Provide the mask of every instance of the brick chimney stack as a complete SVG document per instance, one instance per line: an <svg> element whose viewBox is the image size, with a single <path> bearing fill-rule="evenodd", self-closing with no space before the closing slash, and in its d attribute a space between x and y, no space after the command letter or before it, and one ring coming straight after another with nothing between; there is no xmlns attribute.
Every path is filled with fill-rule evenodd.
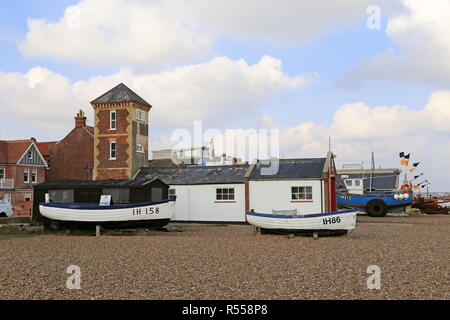
<svg viewBox="0 0 450 320"><path fill-rule="evenodd" d="M80 110L75 118L75 127L85 127L86 125L86 118L83 110Z"/></svg>

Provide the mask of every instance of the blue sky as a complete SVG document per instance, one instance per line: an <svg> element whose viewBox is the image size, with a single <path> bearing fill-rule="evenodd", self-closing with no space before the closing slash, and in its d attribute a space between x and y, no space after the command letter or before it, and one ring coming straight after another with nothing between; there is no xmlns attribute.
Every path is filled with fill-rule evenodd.
<svg viewBox="0 0 450 320"><path fill-rule="evenodd" d="M363 1L344 7L336 1L319 0L315 5L307 1L295 1L227 2L234 10L228 10L224 1L212 1L207 4L195 0L186 5L178 0L164 1L124 0L40 1L21 0L4 3L0 16L0 108L4 115L0 130L0 138L23 138L34 136L41 140L59 140L72 128L74 112L82 107L91 113L89 102L118 82L125 82L151 103L155 105L151 112L151 149L162 147L172 131L181 127L189 127L194 120L203 120L205 125L221 129L256 128L262 121L282 129L282 154L290 156L320 156L326 149L326 136L331 135L342 161L369 160L371 150L377 153L381 166L396 166L396 154L406 148L422 157L432 154L438 157L449 156L436 150L439 145L450 145L449 132L441 123L448 115L442 107L450 105L445 94L449 89L450 53L444 38L448 36L448 1L440 0L429 4L416 0L394 1ZM365 9L373 2L380 7L381 13L380 29L370 31L365 24L369 16ZM75 4L81 19L80 29L66 29L73 13L64 10ZM347 128L365 121L380 121L379 130L368 125L355 132ZM442 170L446 165L434 159L427 165L426 170ZM444 177L437 177L436 186L445 189ZM424 117L431 127L422 126L419 120ZM443 111L439 117L434 111ZM30 18L36 22L28 24Z"/></svg>

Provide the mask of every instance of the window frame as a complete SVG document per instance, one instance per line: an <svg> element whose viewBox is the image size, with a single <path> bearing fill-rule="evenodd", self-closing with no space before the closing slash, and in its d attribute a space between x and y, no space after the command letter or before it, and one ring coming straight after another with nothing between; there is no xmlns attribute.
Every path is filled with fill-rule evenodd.
<svg viewBox="0 0 450 320"><path fill-rule="evenodd" d="M32 184L36 184L38 180L38 172L36 168L32 168L31 171L31 182Z"/></svg>
<svg viewBox="0 0 450 320"><path fill-rule="evenodd" d="M31 202L33 197L31 193L24 193L24 201L27 202L27 201ZM26 199L29 198L29 200Z"/></svg>
<svg viewBox="0 0 450 320"><path fill-rule="evenodd" d="M3 196L3 200L8 201L11 205L12 203L12 194L10 193L4 193Z"/></svg>
<svg viewBox="0 0 450 320"><path fill-rule="evenodd" d="M141 144L137 144L136 147L136 152L141 153L145 153L145 150L143 145ZM141 147L141 150L139 150L139 147Z"/></svg>
<svg viewBox="0 0 450 320"><path fill-rule="evenodd" d="M1 177L0 178L0 180L6 180L6 168L2 167L1 169L0 167L0 172L2 172L2 174L0 176L3 176Z"/></svg>
<svg viewBox="0 0 450 320"><path fill-rule="evenodd" d="M24 182L25 183L30 183L30 172L29 168L24 168L23 174Z"/></svg>
<svg viewBox="0 0 450 320"><path fill-rule="evenodd" d="M141 109L136 109L135 112L135 118L137 121L141 121L145 122L145 111Z"/></svg>
<svg viewBox="0 0 450 320"><path fill-rule="evenodd" d="M109 160L116 160L117 158L117 145L116 141L110 141L109 146ZM114 153L114 158L112 155L113 151ZM112 147L112 146L114 145L114 151Z"/></svg>
<svg viewBox="0 0 450 320"><path fill-rule="evenodd" d="M117 130L117 114L116 110L111 110L109 114L109 130ZM113 116L114 114L114 118L113 120ZM114 123L114 127L113 125Z"/></svg>
<svg viewBox="0 0 450 320"><path fill-rule="evenodd" d="M236 195L235 188L233 187L221 187L215 189L215 202L218 203L235 203L236 201Z"/></svg>
<svg viewBox="0 0 450 320"><path fill-rule="evenodd" d="M312 202L314 201L313 192L313 187L311 186L291 186L291 202Z"/></svg>

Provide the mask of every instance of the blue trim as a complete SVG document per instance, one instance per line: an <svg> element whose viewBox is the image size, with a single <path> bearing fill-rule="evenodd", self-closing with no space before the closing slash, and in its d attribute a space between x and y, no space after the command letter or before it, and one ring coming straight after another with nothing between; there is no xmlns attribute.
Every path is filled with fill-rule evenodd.
<svg viewBox="0 0 450 320"><path fill-rule="evenodd" d="M63 208L67 209L88 210L109 210L118 209L135 208L153 205L157 205L167 203L171 201L175 201L175 199L171 199L169 200L165 200L153 202L149 202L130 204L117 204L109 206L100 206L96 204L76 203L40 203L38 204L46 207Z"/></svg>
<svg viewBox="0 0 450 320"><path fill-rule="evenodd" d="M251 212L245 214L255 216L273 218L306 218L321 217L339 214L342 214L354 212L354 210L340 210L340 211L324 213L312 214L294 216L292 215L277 215L269 214Z"/></svg>

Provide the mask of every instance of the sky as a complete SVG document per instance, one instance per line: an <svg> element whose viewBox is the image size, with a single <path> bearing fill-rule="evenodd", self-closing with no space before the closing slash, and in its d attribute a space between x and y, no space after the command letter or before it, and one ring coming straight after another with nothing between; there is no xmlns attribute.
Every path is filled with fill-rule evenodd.
<svg viewBox="0 0 450 320"><path fill-rule="evenodd" d="M323 157L327 150L329 137L338 164L363 161L368 166L373 151L377 167L399 167L399 152L410 153L412 162L421 162L416 172L431 182L430 189L434 191L450 191L450 0L318 0L314 1L290 0L189 0L19 0L1 3L0 20L0 139L20 139L34 137L41 141L62 139L73 127L75 114L80 108L86 111L89 125L93 125L93 112L89 102L121 82L125 83L153 106L150 112L150 150L172 146L171 136L178 129L193 131L195 121L202 121L203 128L231 132L238 130L276 129L279 133L279 154L283 157Z"/></svg>

